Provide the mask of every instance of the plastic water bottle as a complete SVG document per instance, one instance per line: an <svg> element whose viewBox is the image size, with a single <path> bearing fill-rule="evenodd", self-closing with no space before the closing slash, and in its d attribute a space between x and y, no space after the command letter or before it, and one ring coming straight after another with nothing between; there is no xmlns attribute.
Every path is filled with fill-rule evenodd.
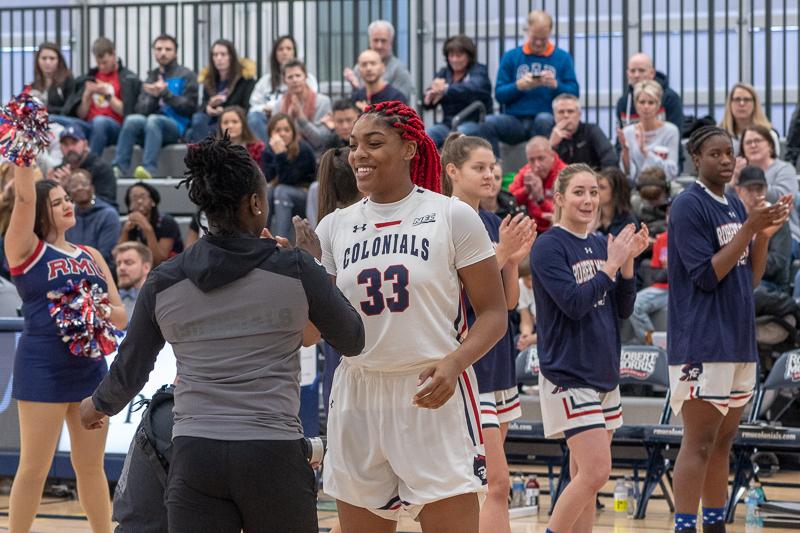
<svg viewBox="0 0 800 533"><path fill-rule="evenodd" d="M536 475L531 475L527 480L525 487L525 506L530 507L537 507L538 509L538 504L540 492L540 486Z"/></svg>
<svg viewBox="0 0 800 533"><path fill-rule="evenodd" d="M625 482L627 498L627 514L629 518L633 518L635 514L635 510L636 504L634 483L630 478L626 477Z"/></svg>
<svg viewBox="0 0 800 533"><path fill-rule="evenodd" d="M750 532L760 530L764 524L763 518L760 513L759 504L763 502L763 489L753 480L751 480L749 489L746 496L746 531Z"/></svg>
<svg viewBox="0 0 800 533"><path fill-rule="evenodd" d="M627 488L625 482L622 478L618 478L614 490L614 511L617 513L627 513L628 499Z"/></svg>
<svg viewBox="0 0 800 533"><path fill-rule="evenodd" d="M512 496L511 507L521 507L524 505L525 489L525 483L523 479L520 475L515 475L512 480Z"/></svg>

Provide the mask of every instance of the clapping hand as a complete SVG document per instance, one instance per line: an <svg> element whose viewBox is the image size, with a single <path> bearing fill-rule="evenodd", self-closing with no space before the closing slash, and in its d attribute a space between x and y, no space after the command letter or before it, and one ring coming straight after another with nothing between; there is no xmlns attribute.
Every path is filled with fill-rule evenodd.
<svg viewBox="0 0 800 533"><path fill-rule="evenodd" d="M506 263L518 264L530 253L530 249L536 237L536 223L524 213L520 213L512 218L511 215L507 215L502 221L499 228L499 241L496 251L496 255L501 267Z"/></svg>
<svg viewBox="0 0 800 533"><path fill-rule="evenodd" d="M321 260L322 255L321 244L317 235L307 220L295 215L292 219L296 239L295 241L296 247L306 251L318 260Z"/></svg>
<svg viewBox="0 0 800 533"><path fill-rule="evenodd" d="M770 206L763 198L758 209L765 210L759 214L770 219L770 223L758 232L770 239L783 225L789 217L793 204L793 194L786 194L781 197L774 205ZM747 215L749 220L754 210Z"/></svg>

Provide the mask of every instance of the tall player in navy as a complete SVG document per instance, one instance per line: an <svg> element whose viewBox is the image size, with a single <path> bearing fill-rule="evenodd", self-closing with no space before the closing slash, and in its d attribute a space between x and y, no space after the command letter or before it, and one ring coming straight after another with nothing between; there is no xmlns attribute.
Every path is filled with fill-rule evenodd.
<svg viewBox="0 0 800 533"><path fill-rule="evenodd" d="M703 502L703 532L725 532L723 508L727 497L730 449L744 408L751 397L755 386L757 353L753 297L753 288L758 285L766 265L769 239L787 219L792 202L791 195L783 196L774 206L763 202L747 214L741 201L733 194L724 192L726 185L732 178L735 160L730 133L710 125L694 131L687 146L699 173L699 180L676 198L672 205L668 229L669 275L668 344L672 406L674 411L683 413L684 431L674 473L675 531L695 532L698 503Z"/></svg>
<svg viewBox="0 0 800 533"><path fill-rule="evenodd" d="M558 533L573 531L591 531L594 518L596 495L609 478L611 467L610 441L614 430L622 425L622 414L618 384L620 343L618 320L631 315L635 299L634 260L649 245L646 225L637 233L632 223L625 227L616 237L588 234L588 228L598 215L599 199L598 176L589 166L574 163L560 172L555 185L555 226L537 238L531 253L531 266L537 313L538 349L540 364L540 398L545 434L548 438L565 437L570 451L570 472L572 480L559 498L551 516L547 531Z"/></svg>
<svg viewBox="0 0 800 533"><path fill-rule="evenodd" d="M361 313L366 333L366 346L361 355L342 360L336 371L331 392L324 476L325 491L336 498L343 533L394 533L400 507L406 508L420 522L424 532L451 533L478 533L479 493L485 491L486 473L476 384L471 365L491 348L506 331L507 316L500 275L490 241L477 214L464 203L438 194L441 170L438 154L418 115L402 103L388 102L369 107L354 126L350 139L350 159L359 188L367 198L327 216L317 227L322 249L322 262L341 290ZM466 323L460 296L462 283L476 311L477 320L465 339Z"/></svg>
<svg viewBox="0 0 800 533"><path fill-rule="evenodd" d="M524 214L519 214L513 218L509 215L501 220L496 214L479 208L481 199L493 197L495 158L490 144L482 138L453 133L446 140L442 148L443 192L458 198L474 209L479 215L495 248L496 260L501 271L507 308L511 310L515 309L519 298L518 265L528 255L536 233L536 223ZM481 418L486 454L488 493L480 514L480 531L495 533L510 533L508 506L509 472L503 444L507 433L509 422L522 416L518 393L511 333L510 329L493 348L473 365L480 390ZM474 323L475 314L466 297L468 325Z"/></svg>
<svg viewBox="0 0 800 533"><path fill-rule="evenodd" d="M49 316L47 292L64 288L68 280L86 280L108 291L112 309L110 319L119 328L126 327L127 317L109 270L101 254L92 248L73 245L65 240L65 232L75 224L73 204L59 183L48 180L35 183L31 168L16 167L14 205L4 245L13 281L23 302L24 329L18 343L13 372L13 396L18 402L21 447L20 462L10 494L10 531L20 533L29 531L35 516L63 424L66 419L71 441L71 460L76 472L79 498L94 532L111 532L111 518L108 488L103 466L107 428L99 432L87 431L80 426L79 402L94 390L107 371L105 359L72 356L57 331L55 321Z"/></svg>

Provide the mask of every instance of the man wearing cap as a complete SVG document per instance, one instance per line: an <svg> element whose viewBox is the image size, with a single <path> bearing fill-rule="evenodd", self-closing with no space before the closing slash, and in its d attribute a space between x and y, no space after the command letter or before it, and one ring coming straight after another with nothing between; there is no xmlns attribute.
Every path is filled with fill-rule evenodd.
<svg viewBox="0 0 800 533"><path fill-rule="evenodd" d="M767 290L789 292L792 245L791 231L788 223L785 223L769 241L766 267L760 285ZM758 167L750 165L743 168L740 172L735 189L745 208L748 213L758 205L767 196L768 186L764 171Z"/></svg>
<svg viewBox="0 0 800 533"><path fill-rule="evenodd" d="M77 126L67 126L60 135L60 146L63 157L63 161L61 165L48 171L47 177L65 183L73 171L78 168L86 170L91 174L96 195L102 198L116 208L116 179L110 165L96 154L89 151L89 145L83 129Z"/></svg>

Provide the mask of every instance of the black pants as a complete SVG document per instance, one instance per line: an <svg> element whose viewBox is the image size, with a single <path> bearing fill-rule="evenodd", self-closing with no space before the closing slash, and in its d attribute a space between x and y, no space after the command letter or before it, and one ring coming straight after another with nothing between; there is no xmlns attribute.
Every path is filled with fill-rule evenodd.
<svg viewBox="0 0 800 533"><path fill-rule="evenodd" d="M172 460L168 476L166 500L170 533L250 533L318 533L318 526L313 472L306 459L303 439L291 441L225 441L191 437L175 437L173 443Z"/></svg>

